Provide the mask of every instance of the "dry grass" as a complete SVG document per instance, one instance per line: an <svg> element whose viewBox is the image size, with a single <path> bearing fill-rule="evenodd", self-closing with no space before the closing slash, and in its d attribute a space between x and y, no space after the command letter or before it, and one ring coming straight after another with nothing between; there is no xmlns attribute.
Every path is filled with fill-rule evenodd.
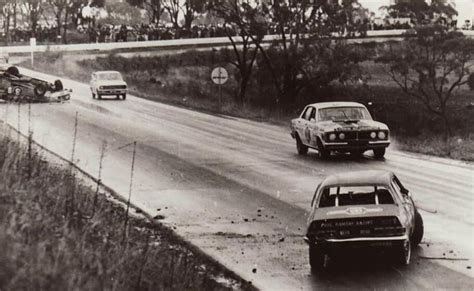
<svg viewBox="0 0 474 291"><path fill-rule="evenodd" d="M178 238L171 230L142 218L130 218L127 231L124 231L125 207L107 198L104 193L100 193L94 209L95 190L82 184L67 167L66 169L50 165L35 151L29 159L28 151L17 143L6 137L0 137L0 245L3 249L0 253L0 290L219 290L226 290L234 288L251 290L254 288ZM218 283L215 278L224 278L229 284Z"/></svg>

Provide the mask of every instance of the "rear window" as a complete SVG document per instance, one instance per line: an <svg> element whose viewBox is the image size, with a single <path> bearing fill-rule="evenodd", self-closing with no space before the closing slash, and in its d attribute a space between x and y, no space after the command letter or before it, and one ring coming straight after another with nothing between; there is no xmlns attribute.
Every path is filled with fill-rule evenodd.
<svg viewBox="0 0 474 291"><path fill-rule="evenodd" d="M97 78L100 80L122 80L121 74L117 72L110 72L106 73L101 73L97 74Z"/></svg>
<svg viewBox="0 0 474 291"><path fill-rule="evenodd" d="M390 204L394 204L395 202L391 193L385 186L361 186L339 187L335 186L323 189L319 203L319 207L333 207L353 205L367 205Z"/></svg>

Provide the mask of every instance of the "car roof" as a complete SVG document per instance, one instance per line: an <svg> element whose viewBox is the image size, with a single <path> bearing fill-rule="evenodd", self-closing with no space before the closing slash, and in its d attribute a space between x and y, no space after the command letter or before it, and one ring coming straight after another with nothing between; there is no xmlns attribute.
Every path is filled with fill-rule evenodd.
<svg viewBox="0 0 474 291"><path fill-rule="evenodd" d="M318 109L326 108L341 107L365 107L363 104L355 102L320 102L318 103L313 103L308 105L308 106L312 106Z"/></svg>
<svg viewBox="0 0 474 291"><path fill-rule="evenodd" d="M394 174L390 171L378 170L364 170L362 171L354 171L341 173L327 176L321 183L321 188L325 187L340 186L345 186L368 185L389 185L391 181Z"/></svg>

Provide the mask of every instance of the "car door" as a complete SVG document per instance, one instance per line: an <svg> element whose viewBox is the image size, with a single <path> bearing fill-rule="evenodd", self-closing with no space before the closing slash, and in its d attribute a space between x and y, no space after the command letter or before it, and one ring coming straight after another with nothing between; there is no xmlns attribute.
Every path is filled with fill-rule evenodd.
<svg viewBox="0 0 474 291"><path fill-rule="evenodd" d="M317 144L315 136L316 124L316 108L312 107L308 113L308 116L305 116L305 121L306 119L305 126L305 140L308 145L316 146Z"/></svg>
<svg viewBox="0 0 474 291"><path fill-rule="evenodd" d="M307 129L308 131L308 125L311 114L311 113L314 109L313 107L309 106L307 107L306 107L303 113L297 122L297 128L299 136L303 144L308 144L309 139L308 138L308 134Z"/></svg>
<svg viewBox="0 0 474 291"><path fill-rule="evenodd" d="M412 199L408 193L408 191L401 183L398 178L394 175L392 181L392 185L395 190L399 196L400 197L402 198L402 205L411 222L412 222L411 225L414 225L415 215L415 209L414 204Z"/></svg>
<svg viewBox="0 0 474 291"><path fill-rule="evenodd" d="M300 116L296 120L293 125L296 132L300 138L300 139L304 144L304 139L305 121L304 117L309 107L307 107L309 106L305 107Z"/></svg>

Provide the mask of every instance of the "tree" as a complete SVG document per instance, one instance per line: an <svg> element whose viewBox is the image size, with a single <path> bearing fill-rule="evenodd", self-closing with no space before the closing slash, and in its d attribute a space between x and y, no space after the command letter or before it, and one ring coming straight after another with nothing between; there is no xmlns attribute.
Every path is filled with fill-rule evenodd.
<svg viewBox="0 0 474 291"><path fill-rule="evenodd" d="M173 25L176 30L179 28L179 15L181 8L180 0L163 0L162 4L163 4L164 9L168 12L170 19Z"/></svg>
<svg viewBox="0 0 474 291"><path fill-rule="evenodd" d="M16 25L16 15L17 7L18 3L17 0L1 0L0 3L0 15L2 15L4 21L3 25L5 34L5 43L7 46L10 40L10 25L12 18L14 23L14 28Z"/></svg>
<svg viewBox="0 0 474 291"><path fill-rule="evenodd" d="M53 12L56 18L57 28L57 35L61 35L62 22L63 14L66 14L66 11L70 5L70 0L47 0L51 7L53 8ZM66 31L67 23L67 19L65 15L64 18L65 27L66 25L65 29Z"/></svg>
<svg viewBox="0 0 474 291"><path fill-rule="evenodd" d="M429 5L426 0L405 0L403 1L398 1L394 4L389 6L384 6L390 16L394 18L399 18L404 17L413 19L416 23L420 24L424 20L429 20L433 19L435 13L440 14L444 14L448 17L452 17L453 15L457 15L456 9L445 1L441 0L431 0Z"/></svg>
<svg viewBox="0 0 474 291"><path fill-rule="evenodd" d="M184 15L184 25L183 25L188 31L191 30L192 23L199 13L203 13L204 12L209 8L209 4L208 1L204 0L185 0L183 6L182 4L181 9Z"/></svg>
<svg viewBox="0 0 474 291"><path fill-rule="evenodd" d="M230 0L217 3L212 8L220 18L224 19L227 35L232 45L235 58L229 62L239 71L239 77L237 78L240 82L239 87L238 102L245 103L248 84L250 80L255 61L257 56L258 50L257 44L261 43L267 29L265 21L260 21L264 16L258 8L253 7L247 3L239 0ZM235 41L234 27L237 29L240 42Z"/></svg>
<svg viewBox="0 0 474 291"><path fill-rule="evenodd" d="M281 1L276 0L269 5L262 4L261 11L266 14L264 18L270 20L269 26L274 26L278 37L273 43L270 49L266 49L250 34L261 53L263 63L267 65L274 87L278 93L277 103L286 105L294 102L301 90L316 83L320 86L327 86L330 81L327 76L337 79L343 76L336 76L344 72L334 69L335 74L328 75L324 68L332 67L331 63L339 63L337 58L343 48L347 53L352 47L347 45L345 37L354 35L355 30L360 32L361 28L355 17L360 5L354 0L335 1L317 0L295 0ZM355 59L356 62L350 62L350 66L357 65L359 59ZM350 69L351 72L360 71ZM347 75L344 79L348 80Z"/></svg>
<svg viewBox="0 0 474 291"><path fill-rule="evenodd" d="M35 36L39 20L43 13L43 8L44 10L43 4L41 0L23 0L23 7L25 8L26 14L27 17L31 26L32 35Z"/></svg>
<svg viewBox="0 0 474 291"><path fill-rule="evenodd" d="M443 120L445 127L445 136L449 137L452 133L450 121L449 103L455 95L456 91L469 82L474 59L474 40L466 38L462 33L448 30L445 26L437 25L429 25L431 26L415 27L416 34L408 36L400 45L392 46L380 52L378 61L388 65L387 73L392 79L403 91L405 95L421 102L426 110Z"/></svg>

